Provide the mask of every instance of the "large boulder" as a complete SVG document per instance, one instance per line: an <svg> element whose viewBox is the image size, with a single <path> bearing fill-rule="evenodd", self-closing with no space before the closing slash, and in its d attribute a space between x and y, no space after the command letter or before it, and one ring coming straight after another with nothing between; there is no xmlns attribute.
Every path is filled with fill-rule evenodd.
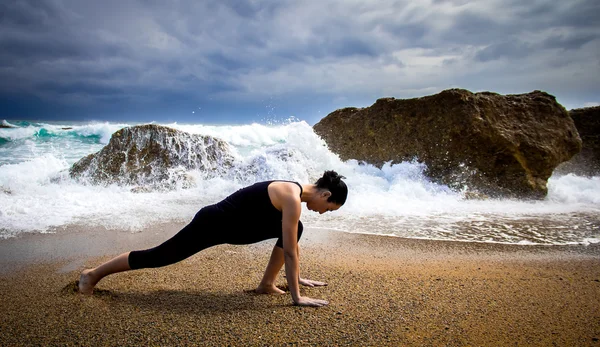
<svg viewBox="0 0 600 347"><path fill-rule="evenodd" d="M184 186L190 184L187 174L187 170L198 170L210 175L221 175L232 165L233 159L227 143L222 140L209 136L195 135L158 125L149 124L124 128L114 133L109 142L103 149L96 153L83 158L73 165L70 171L70 176L77 179L88 181L95 184L115 184L135 185L152 188L156 187L165 188L170 188L183 182Z"/></svg>
<svg viewBox="0 0 600 347"><path fill-rule="evenodd" d="M549 94L537 91L526 94L505 96L490 92L474 93L459 89L451 89L432 96L403 100L391 98L378 99L372 106L360 109L347 108L334 111L314 126L314 131L324 139L331 150L339 155L342 160L354 159L380 166L389 161L395 163L417 159L427 165L426 174L433 180L457 189L472 191L498 197L541 198L547 194L547 180L557 165L568 160L581 150L581 140L571 118L565 109Z"/></svg>
<svg viewBox="0 0 600 347"><path fill-rule="evenodd" d="M582 140L583 144L582 150L570 160L560 165L555 171L562 174L569 173L574 173L579 175L594 176L600 175L600 106L571 110L569 112Z"/></svg>

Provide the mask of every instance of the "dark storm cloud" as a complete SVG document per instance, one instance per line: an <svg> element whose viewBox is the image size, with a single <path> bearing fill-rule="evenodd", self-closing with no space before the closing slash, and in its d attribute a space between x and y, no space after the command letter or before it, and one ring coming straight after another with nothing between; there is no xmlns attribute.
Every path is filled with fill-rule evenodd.
<svg viewBox="0 0 600 347"><path fill-rule="evenodd" d="M63 20L59 10L50 3L22 1L17 1L0 4L0 48L0 56L17 60L38 59L48 57L52 59L64 56L79 56L82 50L80 46L70 41L68 32L56 28L56 22L59 28Z"/></svg>
<svg viewBox="0 0 600 347"><path fill-rule="evenodd" d="M584 45L598 39L597 35L589 33L577 33L568 35L560 34L551 36L541 42L540 46L544 48L558 48L566 50L575 50L579 49Z"/></svg>
<svg viewBox="0 0 600 347"><path fill-rule="evenodd" d="M559 99L571 102L597 102L600 31L597 19L600 3L594 0L552 1L489 0L485 1L446 0L358 2L332 1L127 1L31 0L0 3L0 94L0 100L27 100L27 95L50 104L98 106L110 98L114 107L159 109L168 98L170 107L217 103L224 107L234 102L256 107L263 100L274 97L282 104L291 105L297 100L332 100L325 107L351 106L353 100L372 100L381 96L411 97L435 92L450 87L515 92L543 89L558 94Z"/></svg>
<svg viewBox="0 0 600 347"><path fill-rule="evenodd" d="M450 44L493 44L498 40L503 41L509 39L517 41L522 39L523 34L540 32L553 29L563 29L571 35L584 35L591 38L598 38L598 24L590 27L587 21L589 6L574 5L570 6L561 5L557 2L531 3L518 1L513 3L503 2L496 8L491 8L488 14L476 8L462 10L456 13L453 23L440 37ZM593 28L594 34L584 34L587 28Z"/></svg>
<svg viewBox="0 0 600 347"><path fill-rule="evenodd" d="M517 58L521 58L525 57L529 55L534 48L521 42L509 41L503 41L505 42L495 43L490 45L479 51L474 57L478 60L484 62L508 57L512 59Z"/></svg>
<svg viewBox="0 0 600 347"><path fill-rule="evenodd" d="M0 22L16 27L29 28L36 30L40 30L43 28L49 27L53 21L62 17L61 9L56 6L56 3L49 1L38 1L25 0L21 1L17 1L7 2L0 4Z"/></svg>
<svg viewBox="0 0 600 347"><path fill-rule="evenodd" d="M591 28L598 29L598 15L600 12L600 2L596 1L572 1L565 4L571 4L571 6L566 6L549 13L551 15L555 15L557 20L557 24L578 28Z"/></svg>

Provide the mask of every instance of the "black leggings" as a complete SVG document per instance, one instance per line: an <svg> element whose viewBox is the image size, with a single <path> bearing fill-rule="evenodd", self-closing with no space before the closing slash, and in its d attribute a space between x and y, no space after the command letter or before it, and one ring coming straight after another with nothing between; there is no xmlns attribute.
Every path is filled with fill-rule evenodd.
<svg viewBox="0 0 600 347"><path fill-rule="evenodd" d="M218 218L222 212L212 204L200 210L191 222L171 238L160 245L149 249L130 252L128 259L130 269L153 268L171 265L187 258L204 249L217 245L229 243L234 244L248 244L265 240L271 238L279 237L276 245L282 248L281 229L281 222L263 226L254 233L246 227L231 228L225 228L223 218ZM298 228L298 240L303 232L303 225L299 221Z"/></svg>

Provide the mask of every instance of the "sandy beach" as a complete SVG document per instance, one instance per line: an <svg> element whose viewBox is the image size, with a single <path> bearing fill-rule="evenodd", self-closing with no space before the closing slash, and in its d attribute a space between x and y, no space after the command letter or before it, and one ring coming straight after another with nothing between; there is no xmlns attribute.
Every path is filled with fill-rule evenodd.
<svg viewBox="0 0 600 347"><path fill-rule="evenodd" d="M204 251L180 263L160 269L148 269L112 275L100 282L94 295L88 298L74 292L74 282L83 268L94 266L124 251L153 246L178 231L182 225L168 224L134 233L72 226L50 234L33 234L0 241L0 346L42 345L127 346L157 345L258 346L343 346L509 346L600 346L600 245L547 247L429 241L344 233L328 230L306 228L301 244L301 273L303 277L329 282L327 287L302 288L303 295L330 300L330 306L317 309L293 306L290 295L257 295L252 292L262 276L274 240L247 246L221 245ZM279 285L286 286L282 270Z"/></svg>

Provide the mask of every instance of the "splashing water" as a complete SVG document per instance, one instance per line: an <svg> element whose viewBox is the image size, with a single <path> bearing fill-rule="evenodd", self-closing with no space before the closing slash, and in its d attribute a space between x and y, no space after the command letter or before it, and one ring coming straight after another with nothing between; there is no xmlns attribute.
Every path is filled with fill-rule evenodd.
<svg viewBox="0 0 600 347"><path fill-rule="evenodd" d="M336 229L349 232L370 233L415 238L477 242L562 245L600 243L600 177L554 176L549 179L549 196L543 201L496 200L465 200L462 195L444 186L430 182L423 174L425 165L414 162L405 162L380 168L353 161L343 162L329 150L308 124L296 121L286 124L213 126L198 124L163 124L189 133L215 136L228 142L235 160L233 168L220 176L212 177L193 171L187 173L194 178L197 186L187 189L133 193L131 187L114 185L104 186L83 185L69 178L68 170L73 163L87 155L98 151L110 140L110 135L129 124L97 123L48 123L11 122L16 128L0 129L0 237L5 238L25 232L50 232L64 225L78 224L136 231L155 223L172 221L183 222L190 220L200 207L219 201L241 187L263 180L288 179L311 184L326 170L333 169L344 175L350 191L346 205L336 212L319 215L305 209L301 218L307 227Z"/></svg>

